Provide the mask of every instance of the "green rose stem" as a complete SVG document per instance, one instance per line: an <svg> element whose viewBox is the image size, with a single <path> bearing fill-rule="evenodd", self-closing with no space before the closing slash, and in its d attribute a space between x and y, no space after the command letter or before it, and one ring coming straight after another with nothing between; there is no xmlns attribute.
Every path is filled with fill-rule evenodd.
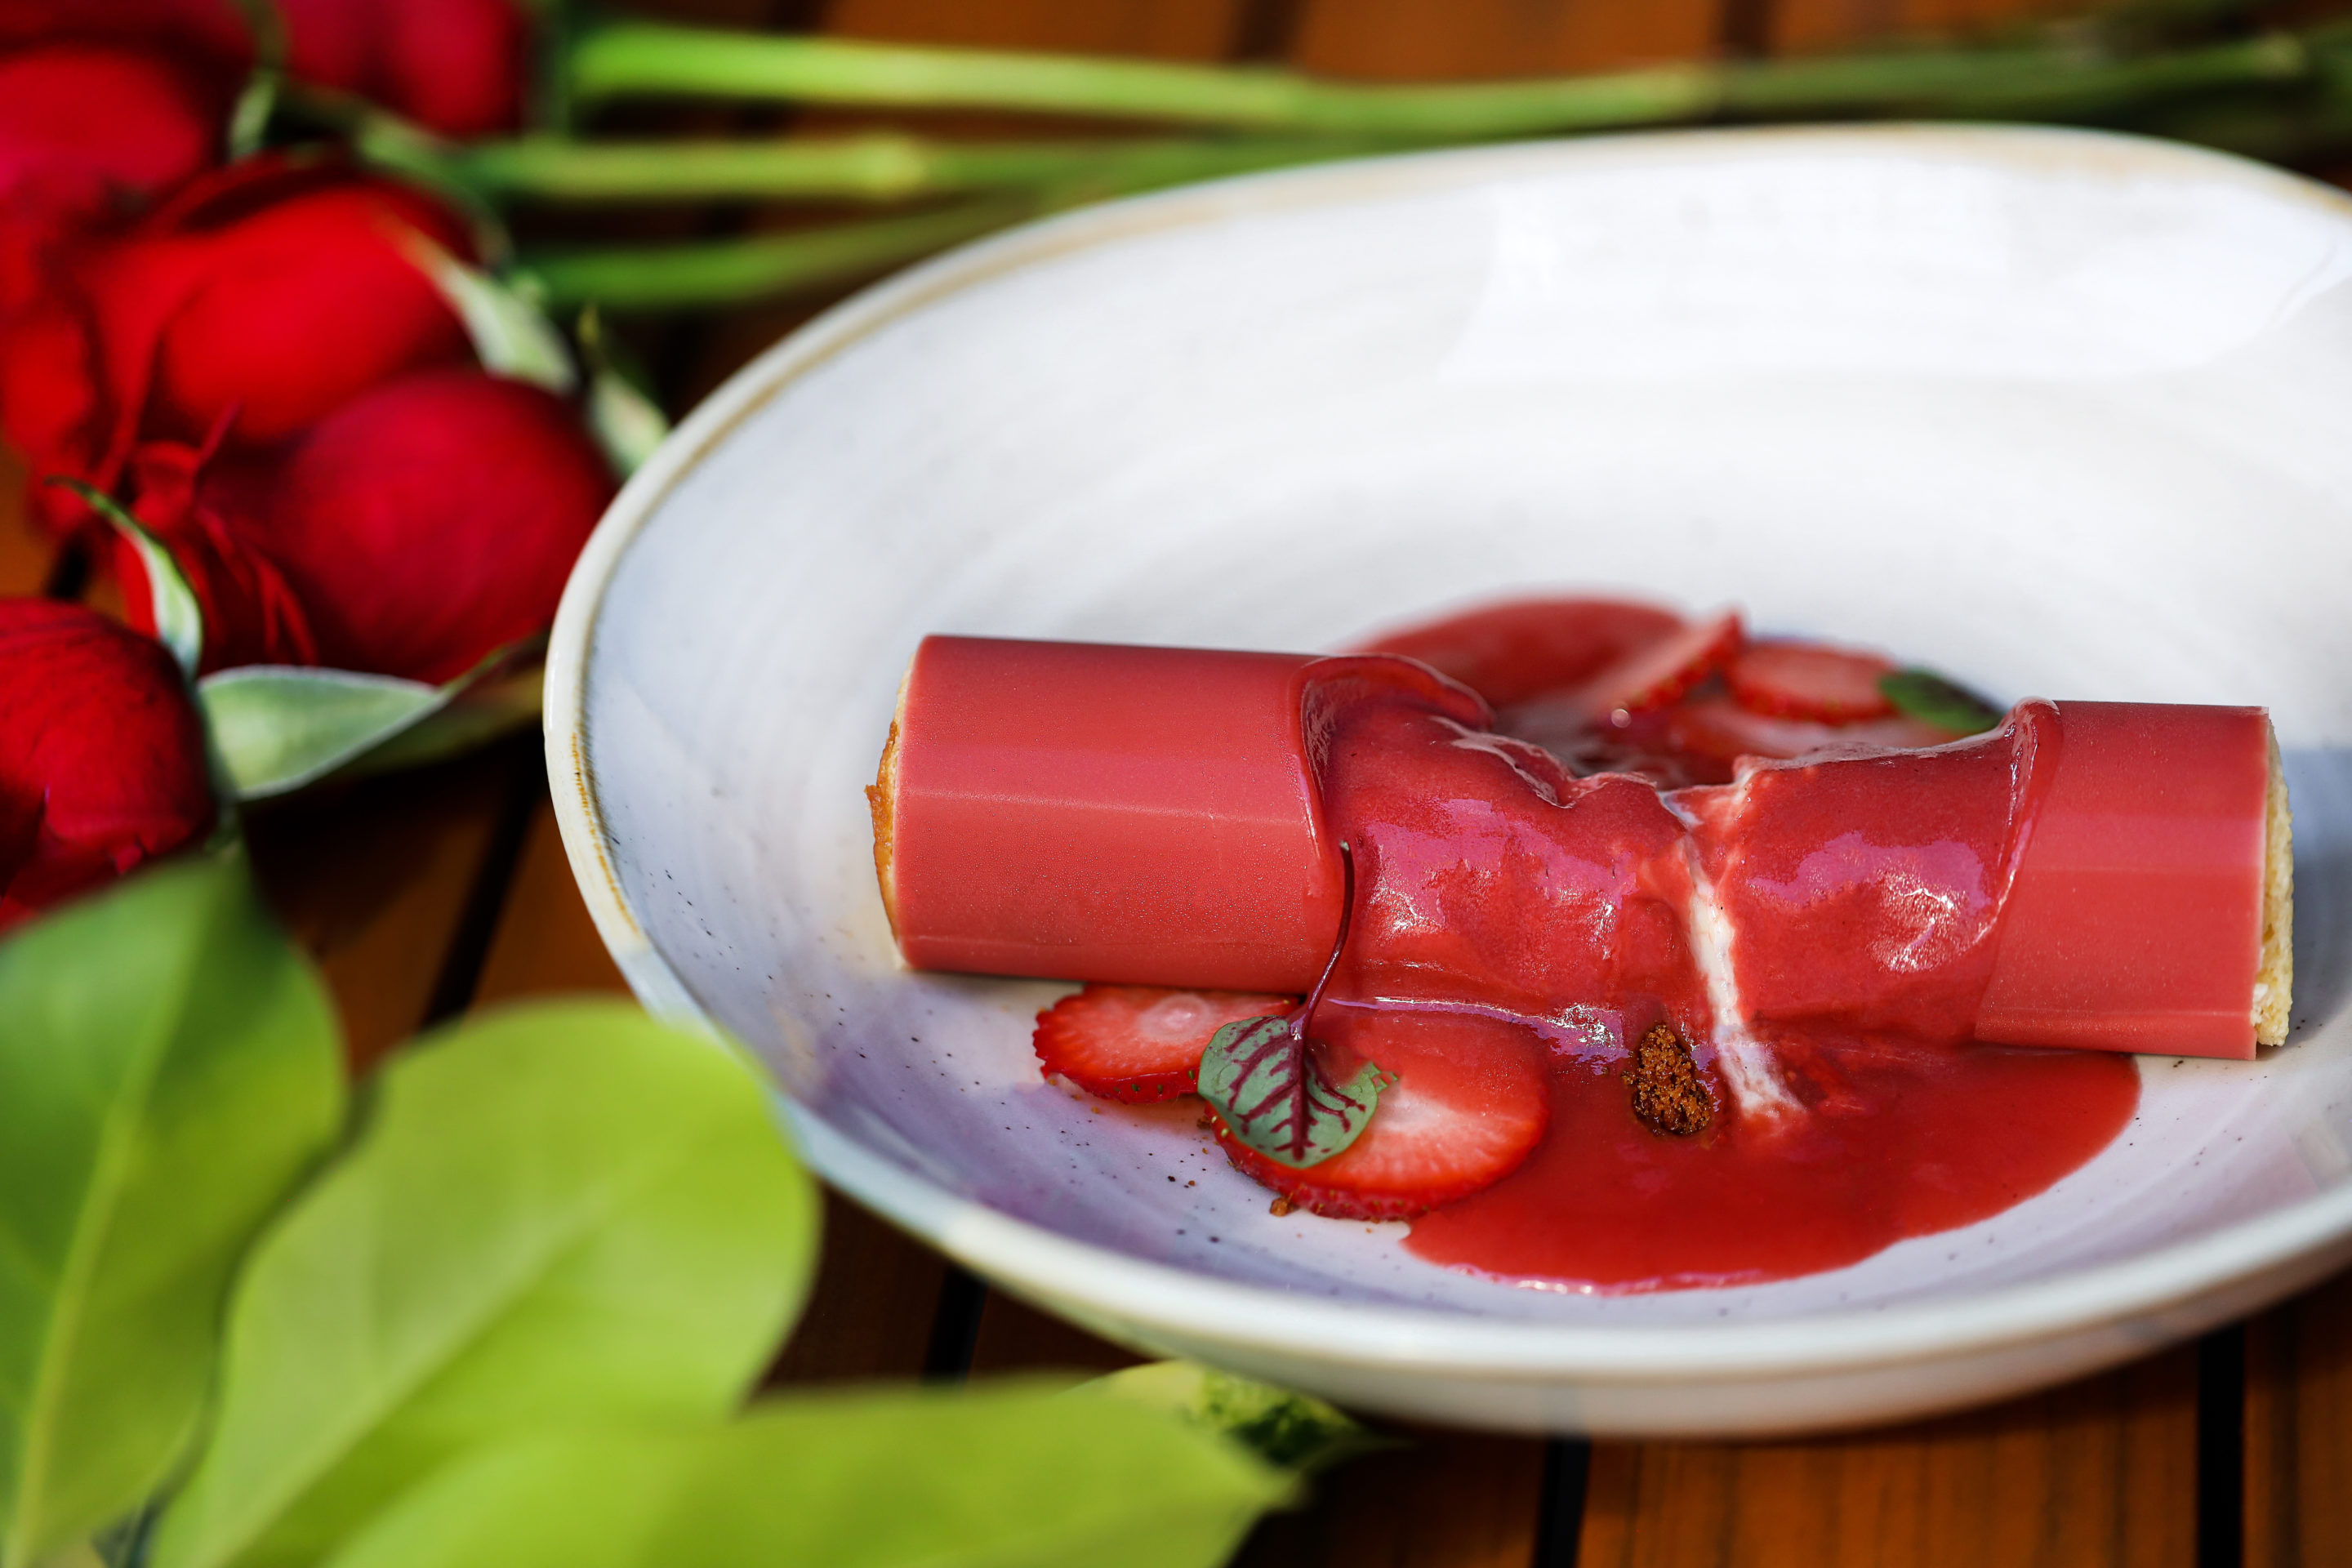
<svg viewBox="0 0 2352 1568"><path fill-rule="evenodd" d="M373 161L441 183L452 183L492 203L517 201L607 203L800 198L889 202L1080 182L1128 190L1373 151L1381 144L1360 139L1104 140L1024 142L941 142L891 132L840 137L763 141L584 142L551 135L440 148L382 139L362 148Z"/></svg>
<svg viewBox="0 0 2352 1568"><path fill-rule="evenodd" d="M1376 85L1324 80L1288 71L881 44L834 38L752 35L626 21L587 28L571 41L562 68L570 98L583 107L625 97L703 97L877 107L987 109L1116 117L1276 132L1433 141L1583 132L1721 118L1793 118L1902 110L1920 114L2088 118L2171 95L2306 79L2312 65L2301 39L2284 33L2128 58L2066 44L1864 54L1779 60L1696 62L1582 76L1480 84Z"/></svg>
<svg viewBox="0 0 2352 1568"><path fill-rule="evenodd" d="M698 306L722 306L826 288L871 276L1045 210L1036 203L992 198L905 216L829 225L824 227L657 247L582 248L527 255L517 265L518 280L551 310L593 304L613 311L654 310Z"/></svg>

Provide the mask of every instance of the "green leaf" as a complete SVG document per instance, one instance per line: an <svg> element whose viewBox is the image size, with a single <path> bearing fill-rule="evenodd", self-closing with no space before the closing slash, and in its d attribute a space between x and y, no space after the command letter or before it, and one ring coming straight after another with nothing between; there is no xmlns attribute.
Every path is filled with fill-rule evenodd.
<svg viewBox="0 0 2352 1568"><path fill-rule="evenodd" d="M355 758L341 771L346 777L363 776L422 765L467 752L536 722L541 713L544 665L534 661L482 680L454 695L447 704Z"/></svg>
<svg viewBox="0 0 2352 1568"><path fill-rule="evenodd" d="M1130 1367L1096 1380L1084 1387L1182 1417L1240 1444L1273 1465L1301 1470L1321 1469L1346 1458L1389 1445L1334 1406L1319 1399L1188 1361L1172 1360Z"/></svg>
<svg viewBox="0 0 2352 1568"><path fill-rule="evenodd" d="M2002 713L1980 697L1931 670L1914 667L1882 676L1879 683L1882 693L1901 712L1960 736L1982 732L2000 723Z"/></svg>
<svg viewBox="0 0 2352 1568"><path fill-rule="evenodd" d="M153 1568L315 1563L362 1521L463 1448L529 1430L604 1421L713 1418L731 1408L763 1366L803 1296L814 1243L814 1190L785 1146L763 1087L735 1050L661 1026L625 1004L575 1003L515 1011L461 1026L401 1057L383 1073L368 1122L353 1151L265 1236L238 1281L230 1311L218 1419L211 1439L154 1536Z"/></svg>
<svg viewBox="0 0 2352 1568"><path fill-rule="evenodd" d="M152 616L157 639L170 651L184 675L193 679L201 662L205 630L200 604L167 547L111 498L89 484L62 478L52 481L76 493L131 542L141 560L150 585Z"/></svg>
<svg viewBox="0 0 2352 1568"><path fill-rule="evenodd" d="M236 1262L273 1208L332 1138L341 1119L342 1064L331 1008L316 977L271 925L253 896L240 856L167 863L27 927L0 945L0 1561L11 1568L44 1558L135 1508L176 1468L193 1435L213 1373L223 1300Z"/></svg>
<svg viewBox="0 0 2352 1568"><path fill-rule="evenodd" d="M495 374L538 385L559 395L568 395L577 384L577 373L563 338L534 301L483 270L463 262L421 234L411 231L402 237L410 256L464 322L482 366Z"/></svg>
<svg viewBox="0 0 2352 1568"><path fill-rule="evenodd" d="M1286 1016L1237 1021L1220 1027L1203 1053L1198 1088L1235 1137L1247 1146L1289 1167L1305 1168L1329 1159L1351 1144L1370 1123L1382 1089L1395 1079L1367 1061L1343 1084L1333 1081L1301 1026L1311 1007Z"/></svg>
<svg viewBox="0 0 2352 1568"><path fill-rule="evenodd" d="M705 1568L761 1564L843 1568L1208 1568L1225 1560L1256 1515L1296 1496L1290 1478L1185 1420L1111 1398L1032 1383L812 1396L767 1404L736 1423L697 1430L551 1433L478 1455L446 1471L383 1517L331 1560L334 1568Z"/></svg>
<svg viewBox="0 0 2352 1568"><path fill-rule="evenodd" d="M213 742L238 801L249 801L289 792L325 775L444 708L450 699L448 689L392 677L322 668L282 666L247 666L214 673L198 682L197 694Z"/></svg>
<svg viewBox="0 0 2352 1568"><path fill-rule="evenodd" d="M543 668L535 661L515 668L515 660L535 644L528 642L496 650L466 674L438 687L391 677L310 667L250 666L215 672L198 682L197 695L227 786L241 802L289 793L340 771L373 773L415 765L457 753L527 723L539 714Z"/></svg>
<svg viewBox="0 0 2352 1568"><path fill-rule="evenodd" d="M670 431L670 423L654 398L645 389L645 382L604 328L600 313L593 305L582 311L575 333L590 372L585 413L591 429L615 471L626 477L646 460Z"/></svg>

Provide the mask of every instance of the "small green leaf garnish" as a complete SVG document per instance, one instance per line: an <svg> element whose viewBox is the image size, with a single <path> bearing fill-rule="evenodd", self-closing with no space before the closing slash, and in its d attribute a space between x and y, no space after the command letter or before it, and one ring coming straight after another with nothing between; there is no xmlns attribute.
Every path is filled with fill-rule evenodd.
<svg viewBox="0 0 2352 1568"><path fill-rule="evenodd" d="M1198 1078L1199 1089L1234 1137L1248 1147L1294 1169L1321 1163L1349 1147L1368 1126L1382 1090L1395 1079L1368 1061L1343 1085L1331 1079L1309 1036L1313 1016L1345 946L1353 904L1352 855L1343 842L1343 910L1338 937L1325 970L1302 1006L1287 1016L1253 1018L1227 1024L1215 1032L1204 1052Z"/></svg>
<svg viewBox="0 0 2352 1568"><path fill-rule="evenodd" d="M1976 734L1993 728L2002 720L2000 711L1973 692L1927 668L1908 668L1880 678L1880 691L1900 712L1959 735Z"/></svg>

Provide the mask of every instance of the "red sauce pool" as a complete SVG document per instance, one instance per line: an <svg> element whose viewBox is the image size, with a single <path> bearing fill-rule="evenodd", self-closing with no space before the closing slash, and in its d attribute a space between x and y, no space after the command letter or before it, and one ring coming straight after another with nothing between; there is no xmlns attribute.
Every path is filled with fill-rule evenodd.
<svg viewBox="0 0 2352 1568"><path fill-rule="evenodd" d="M1391 689L1350 693L1323 717L1322 792L1328 822L1357 859L1356 926L1335 987L1330 1031L1379 1059L1380 1016L1411 1013L1420 1037L1461 1008L1446 1048L1524 1079L1529 1054L1541 1060L1550 1121L1532 1156L1500 1182L1415 1218L1407 1247L1429 1261L1541 1286L1612 1293L1760 1282L1847 1266L1903 1240L1974 1223L2038 1194L2100 1152L2133 1117L2139 1075L2127 1055L1983 1045L1970 1040L2023 814L2034 792L2032 718L1954 749L1772 770L1748 784L1666 794L1620 773L1576 777L1543 750L1479 729L1475 708ZM1656 1131L1632 1112L1627 1041L1662 1017L1687 1039L1717 1109L1710 1127L1691 1137ZM1601 654L1578 643L1549 644L1507 616L1442 628L1483 658L1482 680L1522 698ZM1690 911L1695 889L1731 921L1728 957L1704 953ZM1716 1015L1727 966L1753 1020L1724 1026Z"/></svg>
<svg viewBox="0 0 2352 1568"><path fill-rule="evenodd" d="M1811 1039L1806 1058L1790 1074L1807 1113L1769 1127L1720 1113L1708 1131L1685 1139L1655 1132L1629 1114L1622 1049L1560 1064L1549 1078L1552 1122L1531 1160L1499 1184L1415 1219L1406 1247L1427 1260L1505 1278L1608 1293L1761 1282L1852 1265L1899 1241L1978 1222L2038 1194L2103 1150L2132 1118L2139 1087L2133 1058L2109 1054L1858 1037Z"/></svg>

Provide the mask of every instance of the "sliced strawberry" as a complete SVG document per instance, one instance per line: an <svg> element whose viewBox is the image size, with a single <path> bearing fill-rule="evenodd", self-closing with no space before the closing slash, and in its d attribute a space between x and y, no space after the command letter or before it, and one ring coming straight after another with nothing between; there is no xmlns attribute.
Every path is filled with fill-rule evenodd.
<svg viewBox="0 0 2352 1568"><path fill-rule="evenodd" d="M1737 611L1727 611L1638 648L1591 679L1578 689L1574 702L1597 721L1604 721L1617 710L1633 715L1675 703L1731 659L1740 648L1745 635Z"/></svg>
<svg viewBox="0 0 2352 1568"><path fill-rule="evenodd" d="M1286 1166L1242 1144L1212 1115L1217 1136L1234 1164L1293 1204L1332 1217L1378 1220L1406 1218L1484 1188L1516 1170L1538 1146L1549 1123L1549 1107L1544 1051L1534 1033L1521 1026L1474 1015L1388 1012L1327 1005L1318 1012L1316 1034L1331 1037L1343 1061L1332 1069L1344 1081L1360 1058L1369 1058L1395 1079L1381 1093L1370 1124L1356 1141L1328 1161L1301 1169Z"/></svg>
<svg viewBox="0 0 2352 1568"><path fill-rule="evenodd" d="M1059 1075L1097 1097L1129 1102L1156 1102L1195 1091L1199 1062L1212 1037L1225 1022L1288 1013L1297 1000L1290 996L1090 984L1039 1014L1032 1042L1047 1075Z"/></svg>
<svg viewBox="0 0 2352 1568"><path fill-rule="evenodd" d="M1496 708L1505 708L1550 693L1572 689L1631 654L1681 632L1685 622L1671 611L1630 601L1587 598L1540 598L1488 605L1467 614L1390 633L1361 649L1412 658L1472 688Z"/></svg>
<svg viewBox="0 0 2352 1568"><path fill-rule="evenodd" d="M1883 718L1895 712L1879 683L1897 667L1879 656L1806 641L1774 639L1748 642L1727 666L1726 676L1731 693L1744 707L1763 715L1843 724Z"/></svg>
<svg viewBox="0 0 2352 1568"><path fill-rule="evenodd" d="M1710 760L1726 766L1743 754L1780 760L1804 756L1832 747L1876 747L1913 749L1941 744L1955 739L1952 733L1916 719L1895 716L1834 725L1804 719L1769 716L1753 711L1730 697L1714 696L1681 705L1667 716L1667 738L1674 748L1690 758Z"/></svg>

